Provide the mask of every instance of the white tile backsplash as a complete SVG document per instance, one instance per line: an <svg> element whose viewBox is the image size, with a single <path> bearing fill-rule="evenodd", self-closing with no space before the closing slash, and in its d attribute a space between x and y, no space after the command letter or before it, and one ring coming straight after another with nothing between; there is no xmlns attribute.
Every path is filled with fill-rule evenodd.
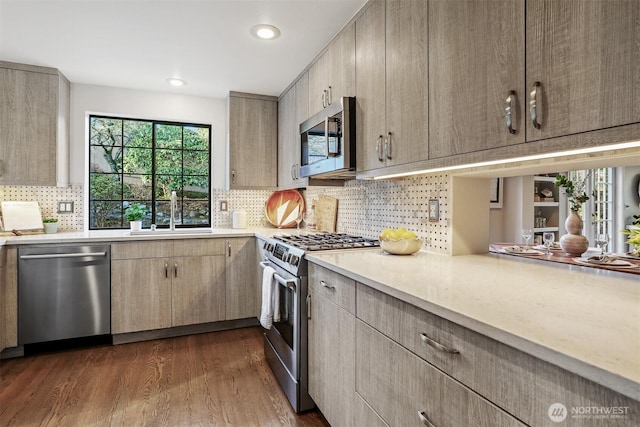
<svg viewBox="0 0 640 427"><path fill-rule="evenodd" d="M310 187L302 191L309 207L312 200L322 194L337 198L338 202L337 231L374 238L385 228L405 227L426 240L426 248L431 251L448 254L450 248L449 213L449 174L442 173L412 177L391 181L355 180L345 182L344 186ZM40 202L41 209L44 216L52 215L59 218L60 230L83 231L83 185L67 187L0 186L0 200L32 200ZM248 227L270 227L264 213L264 205L274 190L228 190L214 189L212 201L212 221L214 227L231 228L231 218L233 210L246 210ZM437 222L429 222L428 202L432 199L438 199L440 218ZM58 201L74 201L74 214L57 214L57 205ZM227 201L228 211L220 211L220 201Z"/></svg>

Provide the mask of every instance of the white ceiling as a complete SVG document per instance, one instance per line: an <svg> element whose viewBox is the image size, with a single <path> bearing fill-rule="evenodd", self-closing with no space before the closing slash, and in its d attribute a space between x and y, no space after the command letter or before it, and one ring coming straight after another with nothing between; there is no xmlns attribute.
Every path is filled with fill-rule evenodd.
<svg viewBox="0 0 640 427"><path fill-rule="evenodd" d="M72 83L89 84L225 98L230 90L278 96L364 4L366 0L77 0L0 0L0 60L59 68ZM264 23L277 26L283 32L279 39L271 41L258 40L250 34L250 27ZM166 83L166 79L174 76L187 80L187 87L173 88Z"/></svg>

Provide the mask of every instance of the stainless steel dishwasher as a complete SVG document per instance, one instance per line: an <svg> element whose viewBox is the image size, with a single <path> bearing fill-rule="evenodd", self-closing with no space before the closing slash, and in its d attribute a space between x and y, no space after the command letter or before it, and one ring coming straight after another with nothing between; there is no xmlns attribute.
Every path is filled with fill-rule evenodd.
<svg viewBox="0 0 640 427"><path fill-rule="evenodd" d="M110 245L32 245L18 249L19 260L18 267L18 344L21 345L66 339L111 334L110 320Z"/></svg>

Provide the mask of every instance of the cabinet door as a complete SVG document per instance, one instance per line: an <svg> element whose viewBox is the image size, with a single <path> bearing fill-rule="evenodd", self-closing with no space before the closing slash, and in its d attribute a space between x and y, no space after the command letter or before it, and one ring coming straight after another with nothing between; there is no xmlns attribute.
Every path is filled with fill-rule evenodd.
<svg viewBox="0 0 640 427"><path fill-rule="evenodd" d="M387 122L386 135L388 147L386 165L397 165L428 159L428 81L428 47L427 0L387 0L386 15L386 114Z"/></svg>
<svg viewBox="0 0 640 427"><path fill-rule="evenodd" d="M355 316L330 301L316 292L311 292L311 317L308 322L308 354L309 394L330 424L336 426L349 426L354 424L355 374Z"/></svg>
<svg viewBox="0 0 640 427"><path fill-rule="evenodd" d="M225 312L225 258L221 256L203 256L175 258L171 260L170 270L172 277L172 326L178 326L211 322L224 320Z"/></svg>
<svg viewBox="0 0 640 427"><path fill-rule="evenodd" d="M272 97L264 97L258 96L254 98L243 94L242 96L230 95L229 100L229 160L230 168L229 175L230 188L277 187L277 166L277 99Z"/></svg>
<svg viewBox="0 0 640 427"><path fill-rule="evenodd" d="M5 248L0 250L0 352L5 348L17 346L18 318L18 299L17 276L17 249L13 248Z"/></svg>
<svg viewBox="0 0 640 427"><path fill-rule="evenodd" d="M278 103L278 188L292 188L296 180L295 169L298 162L296 154L296 148L298 141L295 137L297 133L297 127L295 123L296 117L296 88L294 84L281 98Z"/></svg>
<svg viewBox="0 0 640 427"><path fill-rule="evenodd" d="M112 333L115 334L171 327L171 258L152 258L150 259L112 260L111 267L112 282L111 287Z"/></svg>
<svg viewBox="0 0 640 427"><path fill-rule="evenodd" d="M471 2L452 0L430 0L429 5L429 154L430 159L500 147L524 142L525 138L523 114L525 101L524 84L524 0L480 0ZM511 90L515 92L513 127L516 133L512 135L507 129L505 117L505 104Z"/></svg>
<svg viewBox="0 0 640 427"><path fill-rule="evenodd" d="M541 93L538 98L541 127L537 130L527 118L527 140L535 140L617 126L640 121L640 72L638 66L640 62L640 50L637 45L640 38L640 3L636 0L619 0L614 2L579 0L527 0L526 22L527 95L536 81L541 83Z"/></svg>
<svg viewBox="0 0 640 427"><path fill-rule="evenodd" d="M371 4L361 16L355 21L356 35L356 107L357 145L356 168L358 172L376 169L385 165L385 161L381 154L383 139L386 132L386 124L385 57L385 0L377 0Z"/></svg>
<svg viewBox="0 0 640 427"><path fill-rule="evenodd" d="M356 349L357 355L356 386L358 392L371 407L391 426L424 426L423 416L436 426L524 426L519 421L402 347L362 322L356 321Z"/></svg>
<svg viewBox="0 0 640 427"><path fill-rule="evenodd" d="M355 96L355 24L350 24L341 31L331 44L328 51L328 85L330 86L329 103L332 103L341 97L350 96Z"/></svg>
<svg viewBox="0 0 640 427"><path fill-rule="evenodd" d="M227 239L228 250L226 260L226 320L239 319L257 317L259 308L257 304L256 284L258 279L256 276L256 246L253 237L241 238Z"/></svg>
<svg viewBox="0 0 640 427"><path fill-rule="evenodd" d="M355 95L355 26L351 24L341 31L332 41L326 50L309 69L309 116L323 110L323 93L325 106L341 97Z"/></svg>
<svg viewBox="0 0 640 427"><path fill-rule="evenodd" d="M295 107L294 138L294 147L293 149L295 161L295 174L296 178L295 183L295 187L304 187L308 185L309 179L306 177L300 177L301 150L300 125L302 123L310 117L309 112L309 80L308 73L304 73L297 81L295 87Z"/></svg>
<svg viewBox="0 0 640 427"><path fill-rule="evenodd" d="M56 185L56 156L58 93L58 75L5 68L0 68L0 124L0 184L29 185Z"/></svg>

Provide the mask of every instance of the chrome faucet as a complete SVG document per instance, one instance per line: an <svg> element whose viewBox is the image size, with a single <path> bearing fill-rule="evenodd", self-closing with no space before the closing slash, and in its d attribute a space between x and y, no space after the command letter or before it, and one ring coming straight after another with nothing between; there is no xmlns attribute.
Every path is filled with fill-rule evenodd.
<svg viewBox="0 0 640 427"><path fill-rule="evenodd" d="M177 206L177 196L176 191L172 191L171 193L170 212L170 230L175 230L176 220L175 222L175 217Z"/></svg>

